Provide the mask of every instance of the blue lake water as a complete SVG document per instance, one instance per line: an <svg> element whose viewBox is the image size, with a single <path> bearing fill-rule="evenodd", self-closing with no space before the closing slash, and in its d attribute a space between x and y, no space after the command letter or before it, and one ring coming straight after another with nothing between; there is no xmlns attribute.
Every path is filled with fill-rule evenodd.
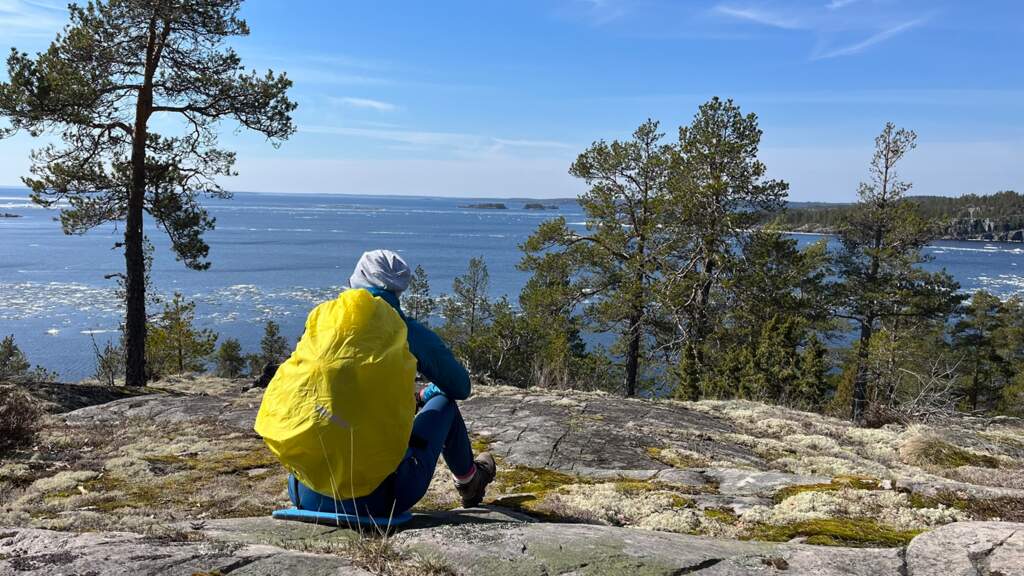
<svg viewBox="0 0 1024 576"><path fill-rule="evenodd" d="M522 201L504 200L509 210L470 209L459 206L484 200L443 198L348 196L237 193L233 200L211 200L206 203L217 220L217 229L207 234L212 265L208 271L190 271L174 259L165 236L150 225L148 233L156 248L151 280L158 291L167 295L177 290L197 303L197 322L227 337L237 337L248 351L257 347L264 321L272 319L281 324L284 334L296 339L301 333L306 312L317 303L336 296L362 251L377 248L398 250L412 266L421 265L427 270L434 293L447 292L454 277L464 272L470 257L483 256L489 266L492 296L516 296L527 278L514 267L521 257L517 246L545 219L560 215L580 227L584 217L576 204L564 204L557 210L525 210ZM103 276L123 270L122 252L111 248L121 235L115 225L102 226L82 236L63 236L55 212L30 205L25 189L0 189L0 212L17 213L23 218L0 218L0 335L13 334L31 361L59 372L63 379L75 380L90 376L94 367L91 337L101 344L115 335L122 312L113 294L115 282ZM967 291L983 287L1004 297L1024 291L1024 271L1017 268L1024 260L1024 245L968 242L938 242L926 250L936 259L928 266L948 269ZM814 235L799 235L801 245L820 239Z"/></svg>

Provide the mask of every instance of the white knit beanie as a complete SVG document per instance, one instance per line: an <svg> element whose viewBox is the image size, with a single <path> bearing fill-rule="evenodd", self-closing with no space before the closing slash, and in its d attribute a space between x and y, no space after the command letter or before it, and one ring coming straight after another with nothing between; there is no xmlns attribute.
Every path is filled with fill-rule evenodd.
<svg viewBox="0 0 1024 576"><path fill-rule="evenodd" d="M409 266L397 253L389 250L378 249L363 253L355 268L349 280L349 287L354 288L378 288L387 290L397 295L401 294L408 286L411 274Z"/></svg>

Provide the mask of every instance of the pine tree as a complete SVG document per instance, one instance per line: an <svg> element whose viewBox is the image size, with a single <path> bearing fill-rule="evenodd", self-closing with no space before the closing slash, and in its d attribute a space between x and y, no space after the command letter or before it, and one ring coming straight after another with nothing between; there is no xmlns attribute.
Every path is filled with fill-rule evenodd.
<svg viewBox="0 0 1024 576"><path fill-rule="evenodd" d="M529 348L533 377L532 384L544 387L589 387L597 384L591 381L584 382L583 376L589 363L588 354L581 334L582 322L576 311L586 297L571 280L573 265L562 252L549 252L542 254L525 253L518 269L533 272L518 296L523 320L529 339L523 345Z"/></svg>
<svg viewBox="0 0 1024 576"><path fill-rule="evenodd" d="M53 382L58 379L58 374L37 365L33 369L26 356L17 345L13 334L3 338L0 342L0 382L7 381L20 381Z"/></svg>
<svg viewBox="0 0 1024 576"><path fill-rule="evenodd" d="M587 218L586 233L571 229L563 217L542 223L521 248L530 258L548 253L560 254L571 265L572 293L590 295L585 311L588 327L596 331L616 334L625 366L623 388L627 397L637 394L643 365L645 343L653 329L653 303L659 268L656 257L672 239L663 225L674 151L671 145L662 144L657 122L648 120L633 133L632 139L626 141L596 142L579 156L570 168L570 173L588 184L590 188L577 199Z"/></svg>
<svg viewBox="0 0 1024 576"><path fill-rule="evenodd" d="M466 348L490 320L492 316L491 303L489 299L489 271L482 257L474 257L470 259L466 273L455 278L452 285L452 292L442 306L445 322L443 331L453 345L465 352Z"/></svg>
<svg viewBox="0 0 1024 576"><path fill-rule="evenodd" d="M401 299L402 307L405 314L425 325L429 323L430 318L437 308L437 302L431 295L427 272L421 266L417 265L410 280L408 287L402 294Z"/></svg>
<svg viewBox="0 0 1024 576"><path fill-rule="evenodd" d="M784 318L774 317L764 324L753 356L754 376L753 384L754 392L748 397L758 400L787 405L799 378L799 340L802 335L804 320L793 317Z"/></svg>
<svg viewBox="0 0 1024 576"><path fill-rule="evenodd" d="M719 387L706 381L700 373L694 355L694 346L685 346L680 353L680 360L675 370L677 381L673 394L677 399L689 401L698 401L702 396L713 397L720 397ZM732 387L732 381L727 386ZM711 387L715 390L707 390Z"/></svg>
<svg viewBox="0 0 1024 576"><path fill-rule="evenodd" d="M211 329L198 329L194 326L195 316L195 302L186 301L180 293L175 293L171 301L165 304L162 312L152 323L148 332L147 352L150 356L147 360L153 378L188 372L201 372L206 370L207 359L214 353L217 336Z"/></svg>
<svg viewBox="0 0 1024 576"><path fill-rule="evenodd" d="M261 133L276 145L296 131L290 116L296 105L285 96L292 82L283 75L246 73L236 52L224 44L231 37L248 35L248 26L238 15L242 0L101 0L69 6L70 22L47 49L34 57L12 50L7 62L9 81L0 84L0 114L11 122L5 134L23 130L33 136L54 133L53 143L32 152L32 177L23 178L37 204L51 207L64 200L71 206L60 211L64 233L79 234L104 223L124 221L124 240L116 246L124 249L126 301L125 334L127 386L143 386L146 380L146 301L143 214L149 214L157 227L168 232L174 252L190 269L207 269L208 247L201 236L216 223L199 202L200 195L229 197L215 179L234 174L235 153L217 147L217 127L221 120L233 120L240 127ZM168 129L166 134L155 133L153 125Z"/></svg>
<svg viewBox="0 0 1024 576"><path fill-rule="evenodd" d="M831 366L828 360L828 351L816 335L812 335L810 339L802 350L799 361L799 372L789 402L792 406L805 410L820 411L828 402L831 389L829 378Z"/></svg>
<svg viewBox="0 0 1024 576"><path fill-rule="evenodd" d="M795 240L776 230L768 228L755 231L742 238L741 249L720 257L719 278L715 292L716 306L710 316L712 332L701 342L689 347L704 351L699 370L697 360L691 361L691 373L703 395L720 398L741 397L788 404L797 370L799 350L820 332L827 333L832 329L825 280L827 271L828 255L825 242L814 243L801 250Z"/></svg>
<svg viewBox="0 0 1024 576"><path fill-rule="evenodd" d="M837 316L851 321L859 332L856 350L852 396L852 415L855 422L863 423L871 383L868 362L873 336L884 319L895 317L947 317L962 298L957 295L958 284L945 272L931 273L918 267L928 259L920 251L935 235L935 229L917 212L915 204L904 199L912 184L900 180L896 171L897 165L916 144L916 134L888 123L875 141L875 151L870 164L870 180L861 184L858 191L859 199L838 234L841 246L835 260Z"/></svg>
<svg viewBox="0 0 1024 576"><path fill-rule="evenodd" d="M14 380L26 376L29 372L31 365L26 356L17 345L13 335L5 336L0 343L0 381L5 381Z"/></svg>
<svg viewBox="0 0 1024 576"><path fill-rule="evenodd" d="M757 158L762 133L755 113L743 114L734 101L715 98L701 105L690 124L679 129L679 138L673 162L670 194L662 224L673 239L659 259L666 274L659 297L663 314L675 319L671 334L686 347L697 374L710 371L705 352L709 338L720 319L715 317L716 293L725 277L736 246L742 246L754 225L763 219L765 213L775 213L783 208L788 189L787 182L765 178L767 167Z"/></svg>
<svg viewBox="0 0 1024 576"><path fill-rule="evenodd" d="M280 327L275 321L268 321L265 325L264 330L264 334L260 342L260 351L259 360L262 365L269 364L279 364L286 360L291 354L292 348L286 338L280 334Z"/></svg>
<svg viewBox="0 0 1024 576"><path fill-rule="evenodd" d="M1023 342L1015 332L1014 316L1020 314L1021 300L1014 298L1004 303L997 297L983 290L973 293L970 300L963 308L962 314L951 330L953 351L962 356L961 367L961 383L968 409L990 408L999 401L1002 389L1011 381L1015 362L1024 354L1021 350Z"/></svg>
<svg viewBox="0 0 1024 576"><path fill-rule="evenodd" d="M216 362L217 366L216 371L217 376L225 378L238 378L243 374L246 368L246 359L243 354L240 342L236 339L232 338L227 338L220 346L217 351L216 358Z"/></svg>

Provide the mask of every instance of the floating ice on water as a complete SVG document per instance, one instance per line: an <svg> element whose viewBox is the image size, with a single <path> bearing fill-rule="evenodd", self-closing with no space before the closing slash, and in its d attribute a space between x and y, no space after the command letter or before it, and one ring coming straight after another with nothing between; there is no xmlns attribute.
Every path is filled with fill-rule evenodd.
<svg viewBox="0 0 1024 576"><path fill-rule="evenodd" d="M120 314L123 309L112 288L92 286L80 283L42 282L17 282L13 283L0 283L0 320L19 320L32 317L56 317L61 311L73 310L77 313L100 315Z"/></svg>

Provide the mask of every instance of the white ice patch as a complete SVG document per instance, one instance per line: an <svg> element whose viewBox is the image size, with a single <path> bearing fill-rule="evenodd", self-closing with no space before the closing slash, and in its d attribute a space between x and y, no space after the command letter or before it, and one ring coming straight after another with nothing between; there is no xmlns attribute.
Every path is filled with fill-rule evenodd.
<svg viewBox="0 0 1024 576"><path fill-rule="evenodd" d="M112 288L97 287L79 283L43 282L18 282L14 283L0 283L0 320L18 320L30 317L54 317L61 310L74 309L77 313L90 314L120 314L123 309Z"/></svg>

